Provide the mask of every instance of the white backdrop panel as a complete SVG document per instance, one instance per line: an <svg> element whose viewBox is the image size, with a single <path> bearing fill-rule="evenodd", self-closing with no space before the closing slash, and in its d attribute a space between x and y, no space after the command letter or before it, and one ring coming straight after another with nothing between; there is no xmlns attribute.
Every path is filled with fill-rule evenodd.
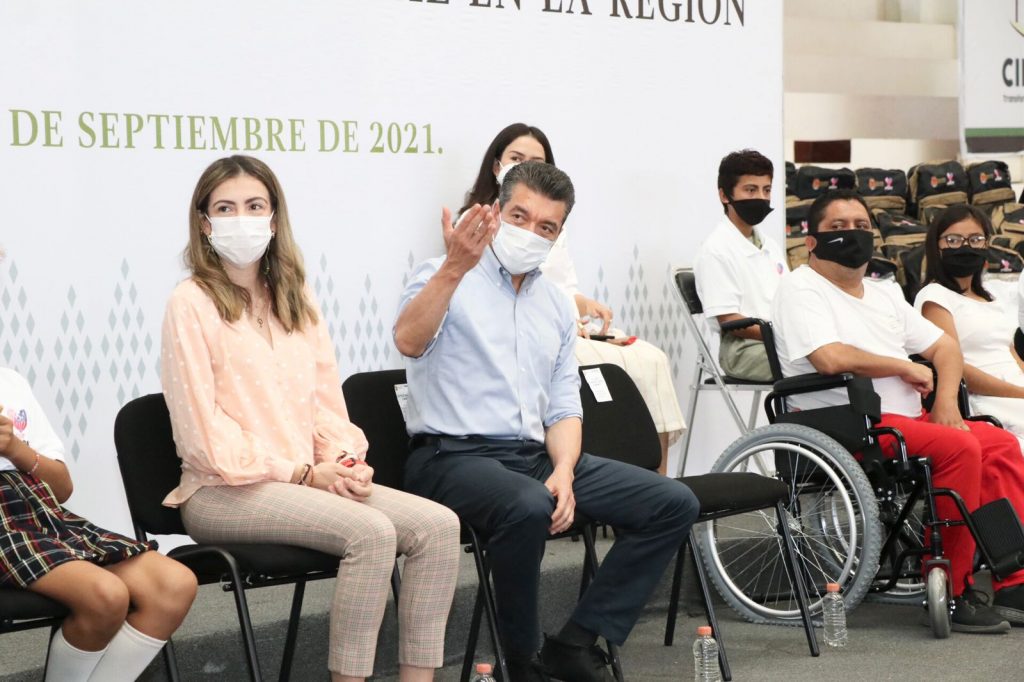
<svg viewBox="0 0 1024 682"><path fill-rule="evenodd" d="M962 153L983 153L1024 152L1024 0L961 0L960 44L961 48L961 135Z"/></svg>
<svg viewBox="0 0 1024 682"><path fill-rule="evenodd" d="M719 158L735 148L757 147L782 167L782 4L736 0L673 2L604 0L574 1L572 14L543 11L548 6L570 8L569 0L492 1L433 3L410 0L273 2L266 0L148 2L18 1L0 4L0 169L6 212L0 238L10 255L0 267L0 362L26 372L68 446L77 489L69 507L117 530L129 529L112 443L112 422L119 406L136 395L158 391L159 330L166 297L180 277L189 197L203 167L226 152L211 148L213 116L225 127L231 117L263 119L261 149L249 152L267 161L282 180L309 272L331 328L343 374L401 365L389 337L397 297L414 263L440 253L440 205L458 206L494 133L517 119L539 126L551 137L557 162L574 178L579 203L567 225L583 291L611 304L622 327L665 348L672 360L679 392L685 398L695 350L684 334L669 267L692 262L692 251L721 215L714 182ZM713 398L699 413L690 471L704 470L736 432ZM320 151L319 120L354 121L358 151ZM402 152L416 128L419 153L371 153L375 123L404 125ZM266 150L266 118L300 121L302 151ZM190 144L186 117L182 149L174 149L174 116L196 117L196 144ZM771 217L769 230L781 240L782 210ZM52 134L46 136L43 111L51 111ZM155 121L163 121L162 148L157 145ZM423 153L427 124L434 153ZM103 147L103 112L109 128Z"/></svg>

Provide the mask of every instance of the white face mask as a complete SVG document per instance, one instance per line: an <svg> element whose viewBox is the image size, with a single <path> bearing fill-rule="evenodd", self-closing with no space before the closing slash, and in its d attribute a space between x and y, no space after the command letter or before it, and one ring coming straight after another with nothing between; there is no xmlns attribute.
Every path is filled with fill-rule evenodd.
<svg viewBox="0 0 1024 682"><path fill-rule="evenodd" d="M531 271L539 267L546 259L554 243L538 235L527 229L521 228L502 221L498 232L491 245L495 255L503 267L512 275L520 275Z"/></svg>
<svg viewBox="0 0 1024 682"><path fill-rule="evenodd" d="M265 254L273 234L271 227L272 216L239 216L207 218L211 225L210 242L218 255L227 262L238 268L244 268L258 261Z"/></svg>
<svg viewBox="0 0 1024 682"><path fill-rule="evenodd" d="M511 162L507 165L501 165L499 160L499 171L496 177L496 180L499 187L502 185L505 178L507 174L513 167L517 166L521 162Z"/></svg>

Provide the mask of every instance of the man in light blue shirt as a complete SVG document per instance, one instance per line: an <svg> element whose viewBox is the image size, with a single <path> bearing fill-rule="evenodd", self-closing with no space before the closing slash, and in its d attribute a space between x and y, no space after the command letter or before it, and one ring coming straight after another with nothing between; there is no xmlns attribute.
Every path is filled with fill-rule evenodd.
<svg viewBox="0 0 1024 682"><path fill-rule="evenodd" d="M408 427L415 446L406 468L406 489L447 505L487 539L496 592L499 628L508 656L511 681L557 679L607 682L612 677L595 641L599 635L621 644L627 637L652 590L686 536L699 511L699 504L686 486L640 468L581 453L582 414L575 356L576 316L564 294L539 271L574 202L574 189L567 175L551 165L529 161L508 171L495 207L471 207L453 229L447 209L444 214L448 256L421 264L404 290L394 331L396 347L407 358L410 405ZM592 583L559 635L546 638L539 663L533 659L540 637L537 604L540 565L547 536L569 529L577 509L588 517L608 523L622 531Z"/></svg>

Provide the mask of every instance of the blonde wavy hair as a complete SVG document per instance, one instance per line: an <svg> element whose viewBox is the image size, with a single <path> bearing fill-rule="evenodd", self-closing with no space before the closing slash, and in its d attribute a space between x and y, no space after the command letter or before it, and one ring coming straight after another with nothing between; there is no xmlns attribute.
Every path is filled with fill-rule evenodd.
<svg viewBox="0 0 1024 682"><path fill-rule="evenodd" d="M252 303L249 292L229 279L219 257L210 244L203 230L211 193L225 181L238 176L247 175L259 180L268 190L276 231L260 266L270 290L272 310L287 331L302 330L305 323L317 324L317 311L305 295L305 272L301 254L293 238L285 198L278 180L267 164L251 156L235 155L215 161L203 172L196 185L189 208L189 241L183 255L184 262L198 286L213 300L222 319L228 322L237 321Z"/></svg>

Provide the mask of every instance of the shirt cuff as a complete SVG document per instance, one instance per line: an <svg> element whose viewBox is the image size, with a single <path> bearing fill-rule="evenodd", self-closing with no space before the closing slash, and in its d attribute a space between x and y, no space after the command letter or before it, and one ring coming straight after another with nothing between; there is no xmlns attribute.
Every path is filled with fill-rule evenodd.
<svg viewBox="0 0 1024 682"><path fill-rule="evenodd" d="M272 459L269 464L269 472L270 480L285 482L290 482L295 470L295 463L281 459Z"/></svg>
<svg viewBox="0 0 1024 682"><path fill-rule="evenodd" d="M721 315L732 314L741 314L738 304L733 305L726 304L710 306L704 305L703 310L706 317L713 318Z"/></svg>

